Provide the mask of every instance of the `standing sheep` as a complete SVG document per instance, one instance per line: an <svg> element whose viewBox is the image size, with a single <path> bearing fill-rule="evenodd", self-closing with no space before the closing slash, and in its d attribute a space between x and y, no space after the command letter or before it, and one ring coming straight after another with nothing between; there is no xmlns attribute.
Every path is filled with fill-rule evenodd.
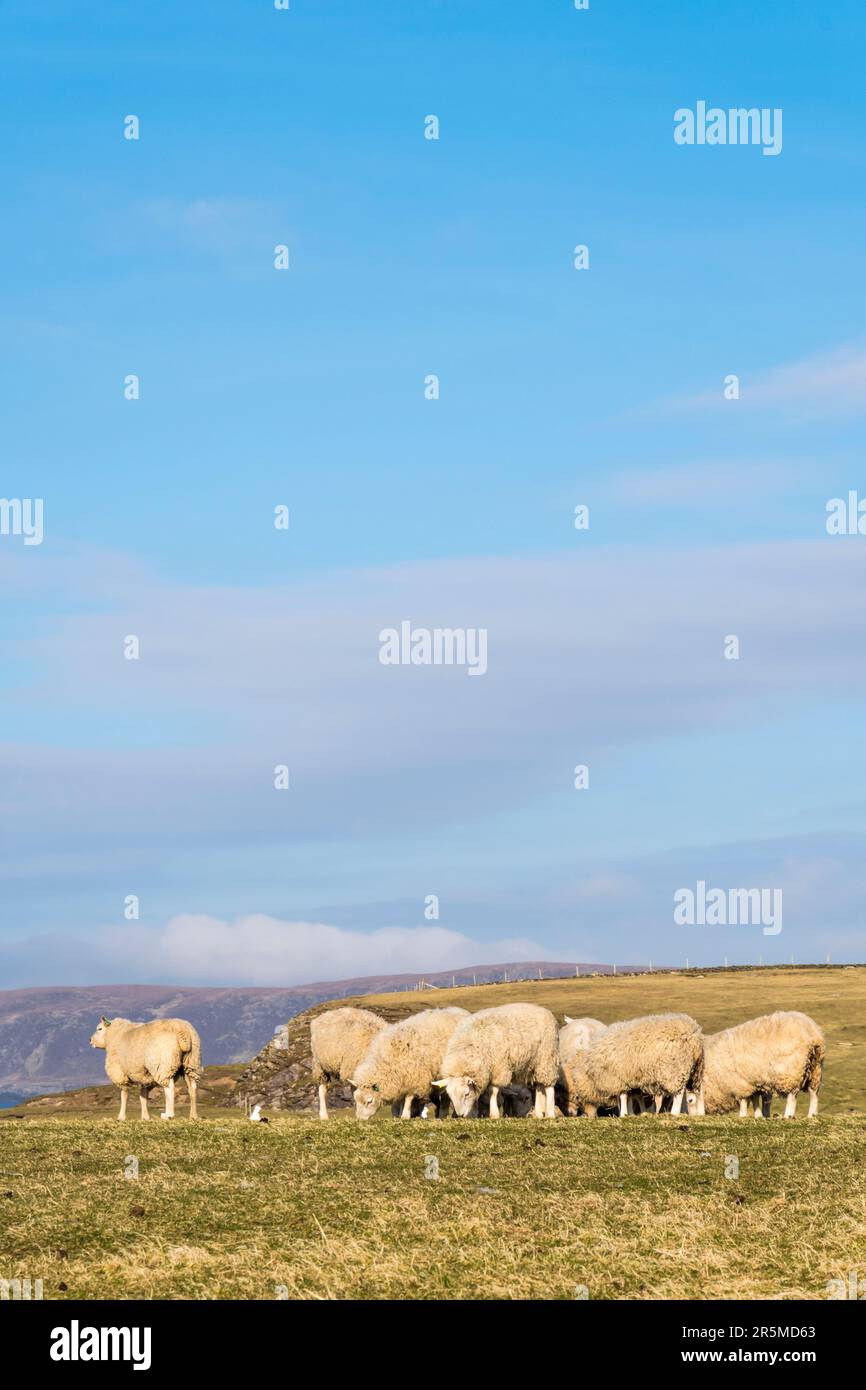
<svg viewBox="0 0 866 1390"><path fill-rule="evenodd" d="M696 1113L704 1114L702 1081L704 1049L702 1032L695 1020L684 1014L671 1013L643 1017L613 1024L591 1044L583 1059L586 1076L596 1096L619 1095L621 1117L628 1114L628 1096L630 1091L644 1092L654 1097L657 1111L666 1096L673 1096L672 1113L680 1114L688 1087L697 1095Z"/></svg>
<svg viewBox="0 0 866 1390"><path fill-rule="evenodd" d="M413 1101L429 1099L449 1041L457 1026L470 1015L461 1007L424 1010L382 1030L374 1037L366 1054L354 1071L356 1113L359 1119L369 1119L383 1102L403 1101L402 1118L411 1118Z"/></svg>
<svg viewBox="0 0 866 1390"><path fill-rule="evenodd" d="M490 1087L490 1119L499 1119L498 1093L500 1088L516 1083L535 1087L535 1113L537 1117L555 1118L554 1090L559 1068L557 1026L555 1017L545 1008L534 1004L514 1003L482 1010L465 1019L454 1032L442 1063L442 1080L436 1084L444 1085L458 1116L467 1117L485 1091Z"/></svg>
<svg viewBox="0 0 866 1390"><path fill-rule="evenodd" d="M771 1095L786 1095L785 1118L795 1118L797 1095L802 1090L809 1090L808 1118L816 1116L825 1052L825 1041L821 1028L807 1015L798 1011L780 1011L745 1022L705 1038L704 1090L707 1113L724 1113L739 1108L740 1117L747 1116L749 1101L755 1099L755 1117L769 1117ZM696 1097L689 1096L689 1110L696 1108Z"/></svg>
<svg viewBox="0 0 866 1390"><path fill-rule="evenodd" d="M335 1080L350 1083L355 1071L376 1035L388 1026L385 1020L368 1010L347 1006L326 1011L314 1018L310 1026L313 1080L318 1085L319 1119L323 1121L328 1119L326 1099L328 1084Z"/></svg>
<svg viewBox="0 0 866 1390"><path fill-rule="evenodd" d="M137 1084L140 1089L141 1118L148 1121L148 1093L155 1084L164 1088L165 1108L160 1117L168 1121L175 1118L175 1080L183 1077L186 1082L190 1105L190 1119L197 1120L196 1083L201 1074L201 1045L198 1033L187 1021L179 1019L159 1019L146 1023L138 1023L120 1018L109 1020L103 1016L90 1039L91 1046L106 1051L105 1069L109 1079L122 1091L118 1120L125 1121L129 1084Z"/></svg>

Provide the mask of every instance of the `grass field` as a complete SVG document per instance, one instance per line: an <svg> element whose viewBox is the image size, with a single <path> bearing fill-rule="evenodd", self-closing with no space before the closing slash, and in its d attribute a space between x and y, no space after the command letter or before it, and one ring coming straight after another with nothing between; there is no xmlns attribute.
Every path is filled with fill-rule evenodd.
<svg viewBox="0 0 866 1390"><path fill-rule="evenodd" d="M458 1001L471 1009L528 997L563 1013L594 1015L608 1021L662 1008L686 1009L710 1030L777 1008L804 1008L823 1025L829 1046L819 1121L655 1117L603 1120L402 1123L384 1117L363 1126L344 1112L324 1126L308 1115L275 1115L268 1126L250 1125L239 1112L210 1106L201 1123L115 1123L116 1094L89 1091L80 1111L36 1102L0 1122L0 1278L42 1278L44 1298L555 1298L826 1299L828 1281L856 1275L866 1282L866 967L545 981L366 999L421 1008Z"/></svg>
<svg viewBox="0 0 866 1390"><path fill-rule="evenodd" d="M863 1161L866 1121L854 1119L746 1121L634 1118L623 1121L357 1122L347 1116L324 1125L305 1117L282 1117L263 1127L241 1119L125 1126L101 1117L27 1120L2 1126L0 1276L42 1278L45 1298L524 1298L573 1299L585 1288L590 1298L827 1298L827 1280L866 1274L866 1166ZM739 1178L726 1176L733 1154L739 1161ZM138 1178L126 1178L132 1155L138 1160Z"/></svg>

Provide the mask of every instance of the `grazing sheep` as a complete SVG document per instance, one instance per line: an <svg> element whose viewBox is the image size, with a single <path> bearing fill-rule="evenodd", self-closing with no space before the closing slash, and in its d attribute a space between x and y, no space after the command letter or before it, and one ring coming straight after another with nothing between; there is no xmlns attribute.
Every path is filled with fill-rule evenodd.
<svg viewBox="0 0 866 1390"><path fill-rule="evenodd" d="M411 1118L414 1100L429 1100L449 1041L456 1027L469 1015L463 1008L449 1008L424 1010L382 1030L373 1039L364 1057L355 1068L352 1080L355 1090L356 1113L359 1119L370 1119L383 1102L395 1102L403 1097L402 1118Z"/></svg>
<svg viewBox="0 0 866 1390"><path fill-rule="evenodd" d="M566 1114L576 1116L580 1104L571 1066L572 1060L578 1061L577 1054L584 1052L596 1038L606 1031L606 1025L594 1019L588 1017L573 1019L566 1015L565 1024L559 1031L559 1047L561 1068L560 1079L566 1090ZM583 1076L581 1080L585 1090L592 1089L587 1080Z"/></svg>
<svg viewBox="0 0 866 1390"><path fill-rule="evenodd" d="M525 1118L533 1111L534 1105L533 1091L527 1086L521 1085L507 1085L498 1089L497 1104L501 1117L510 1118ZM492 1091L490 1087L479 1099L477 1109L477 1117L482 1118L489 1117Z"/></svg>
<svg viewBox="0 0 866 1390"><path fill-rule="evenodd" d="M365 1055L375 1036L388 1026L385 1020L368 1010L348 1006L326 1011L314 1018L310 1026L313 1080L318 1085L319 1119L323 1121L328 1119L326 1099L328 1084L333 1081L351 1082L355 1070Z"/></svg>
<svg viewBox="0 0 866 1390"><path fill-rule="evenodd" d="M514 1003L482 1010L465 1019L454 1032L442 1063L442 1081L458 1116L468 1117L485 1091L490 1087L490 1119L499 1119L498 1093L500 1089L513 1083L535 1086L535 1116L555 1118L554 1088L559 1070L557 1025L553 1014L541 1006L525 1003Z"/></svg>
<svg viewBox="0 0 866 1390"><path fill-rule="evenodd" d="M707 1113L716 1114L739 1109L740 1117L747 1116L750 1101L755 1103L754 1117L769 1117L772 1095L786 1095L785 1119L795 1117L797 1096L801 1090L809 1090L809 1118L816 1116L825 1052L825 1041L821 1028L807 1015L798 1011L780 1011L736 1025L705 1039L704 1093ZM696 1097L689 1096L689 1109L696 1109Z"/></svg>
<svg viewBox="0 0 866 1390"><path fill-rule="evenodd" d="M566 1052L561 1054L561 1072L567 1095L566 1112L570 1117L576 1115L581 1111L590 1118L595 1118L600 1110L611 1111L618 1114L620 1107L619 1092L606 1092L598 1088L585 1069L589 1048L572 1047Z"/></svg>
<svg viewBox="0 0 866 1390"><path fill-rule="evenodd" d="M608 1026L596 1019L589 1017L574 1018L564 1015L564 1025L560 1030L560 1045L564 1039L569 1047L588 1047Z"/></svg>
<svg viewBox="0 0 866 1390"><path fill-rule="evenodd" d="M619 1096L620 1116L627 1116L629 1092L643 1092L654 1098L657 1111L666 1096L673 1096L672 1113L680 1114L687 1087L695 1091L697 1099L696 1112L703 1115L702 1073L703 1069L703 1038L699 1025L688 1015L671 1013L643 1017L613 1024L591 1044L582 1060L586 1076L593 1092L588 1098L591 1105L597 1106L599 1097Z"/></svg>
<svg viewBox="0 0 866 1390"><path fill-rule="evenodd" d="M190 1104L190 1119L197 1120L196 1083L201 1074L201 1045L198 1033L187 1021L179 1019L158 1019L142 1024L119 1018L109 1020L103 1016L90 1039L91 1046L106 1051L105 1069L109 1078L121 1091L119 1121L125 1120L129 1084L137 1084L140 1090L141 1118L148 1121L148 1094L153 1085L164 1087L165 1108L160 1117L168 1121L175 1118L175 1080L182 1076L186 1082Z"/></svg>

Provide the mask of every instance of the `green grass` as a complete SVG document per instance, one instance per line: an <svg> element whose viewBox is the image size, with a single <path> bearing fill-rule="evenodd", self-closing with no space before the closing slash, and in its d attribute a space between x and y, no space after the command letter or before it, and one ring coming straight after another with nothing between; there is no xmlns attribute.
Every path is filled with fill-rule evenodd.
<svg viewBox="0 0 866 1390"><path fill-rule="evenodd" d="M104 1116L27 1119L0 1125L0 1277L43 1278L45 1298L277 1298L282 1287L290 1298L572 1298L583 1284L591 1298L826 1298L828 1279L866 1273L866 1165L862 1164L866 1122L858 1117L782 1122L638 1117L624 1121L380 1122L363 1125L346 1116L323 1125L308 1117L279 1117L262 1127L230 1115L217 1120L117 1124ZM739 1179L724 1176L728 1154L739 1159ZM138 1179L124 1177L129 1154L139 1159ZM428 1155L439 1160L439 1181L427 1179Z"/></svg>

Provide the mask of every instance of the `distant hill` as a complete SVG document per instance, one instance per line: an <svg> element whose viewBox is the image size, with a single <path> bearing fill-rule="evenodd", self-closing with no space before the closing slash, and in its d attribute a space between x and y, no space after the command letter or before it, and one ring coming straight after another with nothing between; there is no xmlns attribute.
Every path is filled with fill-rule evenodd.
<svg viewBox="0 0 866 1390"><path fill-rule="evenodd" d="M529 961L480 966L429 974L386 974L280 988L200 988L180 986L120 985L38 988L0 991L0 1091L26 1096L87 1086L104 1081L104 1055L89 1047L89 1038L101 1013L144 1021L165 1016L181 1016L191 1021L201 1034L206 1064L245 1063L265 1046L277 1028L300 1013L324 1001L363 994L413 991L423 982L425 994L450 984L483 984L542 975L546 978L590 972L606 973L613 967L588 963Z"/></svg>

